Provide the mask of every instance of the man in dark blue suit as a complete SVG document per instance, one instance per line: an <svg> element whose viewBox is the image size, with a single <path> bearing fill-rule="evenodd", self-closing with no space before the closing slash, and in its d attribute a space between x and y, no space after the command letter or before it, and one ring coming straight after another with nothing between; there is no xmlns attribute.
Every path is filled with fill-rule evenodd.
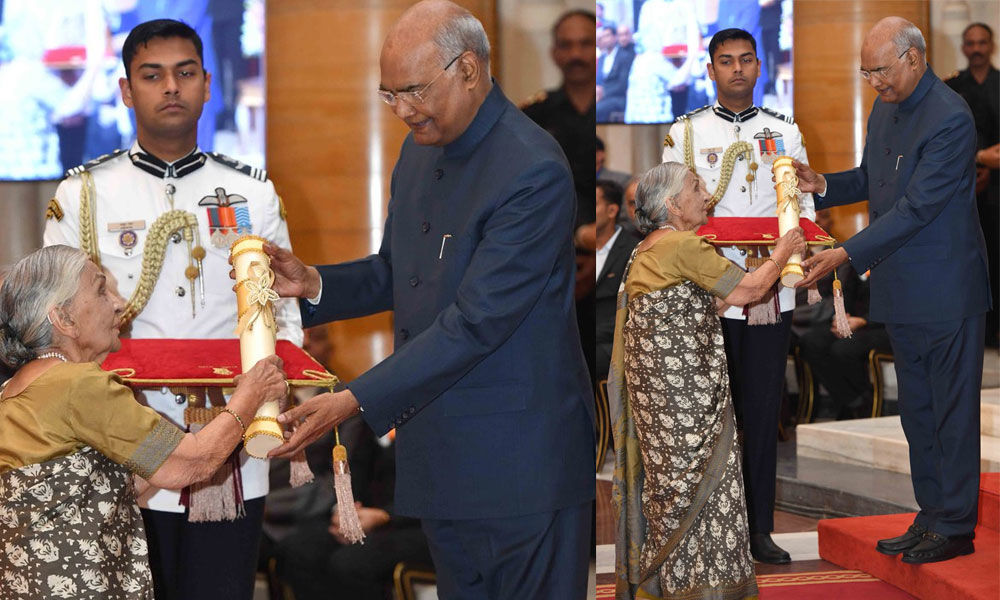
<svg viewBox="0 0 1000 600"><path fill-rule="evenodd" d="M445 0L427 0L408 9L390 31L382 47L380 96L411 129L394 170L383 241L378 254L338 265L306 267L289 253L268 245L280 295L299 297L307 326L393 309L396 347L392 355L348 384L346 391L318 396L282 416L282 423L301 422L291 439L274 454L287 456L357 411L378 435L397 429L396 513L421 518L437 570L439 597L449 599L579 599L586 595L594 473L593 400L574 315L574 254L572 236L576 201L571 173L558 143L507 100L489 74L489 45L481 24L467 11Z"/></svg>
<svg viewBox="0 0 1000 600"><path fill-rule="evenodd" d="M878 542L878 551L892 555L902 553L904 563L936 562L972 552L977 513L980 459L980 407L985 315L990 306L985 246L975 204L975 125L965 101L934 75L925 62L925 43L918 28L897 16L879 21L865 39L861 52L861 75L879 92L871 113L862 163L859 168L823 177L802 164L796 164L801 191L814 193L817 209L869 200L869 225L838 248L825 251L803 262L808 275L798 286L807 286L849 259L857 272L870 270L871 319L885 323L895 355L902 425L909 444L911 476L920 512L905 534Z"/></svg>

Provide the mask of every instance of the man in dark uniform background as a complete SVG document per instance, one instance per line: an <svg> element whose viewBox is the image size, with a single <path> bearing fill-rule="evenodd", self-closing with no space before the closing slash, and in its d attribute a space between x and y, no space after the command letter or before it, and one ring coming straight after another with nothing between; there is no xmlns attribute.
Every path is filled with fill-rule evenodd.
<svg viewBox="0 0 1000 600"><path fill-rule="evenodd" d="M571 167L578 201L577 224L592 223L595 218L595 176L593 168L594 147L596 76L596 16L591 12L579 9L564 12L552 27L553 46L551 51L553 60L563 75L563 81L559 88L538 94L522 107L525 114L554 137L564 152Z"/></svg>
<svg viewBox="0 0 1000 600"><path fill-rule="evenodd" d="M977 133L977 151L992 147L1000 141L1000 72L992 66L990 59L994 49L993 31L985 23L972 23L965 28L962 37L962 51L968 61L968 68L952 75L944 82L965 99L973 115ZM986 344L997 348L999 327L997 310L1000 300L997 293L1000 288L1000 222L1000 171L983 164L977 152L977 179L976 183L977 201L982 229L986 240L993 307L987 314L986 331Z"/></svg>

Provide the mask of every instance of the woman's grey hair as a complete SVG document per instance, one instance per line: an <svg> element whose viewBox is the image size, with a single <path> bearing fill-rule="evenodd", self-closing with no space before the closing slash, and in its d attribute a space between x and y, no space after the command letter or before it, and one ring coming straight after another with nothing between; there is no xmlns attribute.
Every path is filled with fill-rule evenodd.
<svg viewBox="0 0 1000 600"><path fill-rule="evenodd" d="M645 234L657 229L668 222L670 215L664 200L675 197L681 190L686 176L690 171L684 164L676 162L666 162L654 167L641 176L636 190L635 199L636 208L635 217L638 229Z"/></svg>
<svg viewBox="0 0 1000 600"><path fill-rule="evenodd" d="M23 258L7 271L0 286L0 360L12 369L17 369L35 358L53 343L53 327L47 316L53 308L65 306L77 293L84 268L89 259L83 251L67 246L57 245L40 249Z"/></svg>
<svg viewBox="0 0 1000 600"><path fill-rule="evenodd" d="M926 44L923 36L918 27L911 23L907 22L907 24L901 27L893 36L893 42L897 55L900 55L911 47L916 48L923 57L926 53Z"/></svg>
<svg viewBox="0 0 1000 600"><path fill-rule="evenodd" d="M485 31L480 21L469 12L457 15L448 20L439 28L434 37L434 42L441 52L442 60L446 63L452 60L465 51L472 51L485 66L488 73L490 60L490 44Z"/></svg>

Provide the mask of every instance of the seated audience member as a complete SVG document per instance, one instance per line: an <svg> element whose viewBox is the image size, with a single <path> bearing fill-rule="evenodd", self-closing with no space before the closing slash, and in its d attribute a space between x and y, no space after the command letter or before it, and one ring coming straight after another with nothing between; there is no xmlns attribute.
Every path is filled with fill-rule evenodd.
<svg viewBox="0 0 1000 600"><path fill-rule="evenodd" d="M596 137L596 179L613 181L623 188L631 178L631 174L612 170L605 168L605 164L607 156L604 142L600 137Z"/></svg>
<svg viewBox="0 0 1000 600"><path fill-rule="evenodd" d="M0 559L5 599L89 597L114 598L153 598L148 546L135 495L149 485L175 490L209 477L234 450L257 409L266 401L282 397L287 389L279 358L270 356L236 379L236 388L226 409L197 433L185 433L147 406L140 405L119 377L98 367L108 353L118 349L120 317L125 304L99 267L78 249L57 245L40 249L16 263L0 286L0 361L15 371L0 389L0 538L5 543Z"/></svg>
<svg viewBox="0 0 1000 600"><path fill-rule="evenodd" d="M625 186L622 205L622 209L619 213L619 224L623 227L624 232L634 237L637 241L641 241L644 237L639 231L636 224L635 213L636 208L635 201L635 196L639 181L639 177L632 177Z"/></svg>
<svg viewBox="0 0 1000 600"><path fill-rule="evenodd" d="M596 187L596 275L595 302L596 308L597 380L605 379L609 368L614 335L616 304L619 289L624 271L633 249L639 240L626 232L618 220L622 205L623 190L617 183L605 180L598 180Z"/></svg>
<svg viewBox="0 0 1000 600"><path fill-rule="evenodd" d="M402 561L424 565L432 565L430 552L418 519L398 516L393 513L393 499L395 475L394 445L389 439L376 439L370 429L355 417L341 424L342 442L348 445L352 484L361 524L366 536L363 544L351 544L343 537L332 496L323 514L310 517L297 525L279 541L274 549L279 579L290 587L296 600L383 600L392 581L395 564ZM328 488L333 484L327 481L320 484ZM350 443L343 439L348 435L353 439ZM331 472L327 465L325 473Z"/></svg>
<svg viewBox="0 0 1000 600"><path fill-rule="evenodd" d="M798 333L796 341L801 357L809 366L816 384L826 390L827 395L815 398L814 418L858 418L869 416L872 399L872 390L868 373L868 356L871 349L887 352L892 352L884 324L868 321L869 295L868 276L859 276L849 262L840 266L836 272L842 286L847 317L852 334L848 339L839 337L834 326L833 277L832 273L819 281L817 286L823 298L820 303L810 306L800 303L793 318ZM824 228L824 216L817 213L817 223ZM804 320L801 313L811 313Z"/></svg>
<svg viewBox="0 0 1000 600"><path fill-rule="evenodd" d="M624 24L619 26L617 31L610 29L611 46L598 62L598 83L596 95L596 121L603 123L624 121L628 81L632 63L635 57L635 51L630 28Z"/></svg>

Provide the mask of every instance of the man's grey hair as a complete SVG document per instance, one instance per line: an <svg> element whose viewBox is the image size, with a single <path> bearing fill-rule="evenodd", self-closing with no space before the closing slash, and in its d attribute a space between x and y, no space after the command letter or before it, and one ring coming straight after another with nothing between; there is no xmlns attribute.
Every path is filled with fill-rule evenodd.
<svg viewBox="0 0 1000 600"><path fill-rule="evenodd" d="M465 51L472 51L483 64L488 72L490 61L490 44L485 31L480 21L470 13L464 13L450 19L441 26L434 36L434 42L440 51L442 60L446 64Z"/></svg>
<svg viewBox="0 0 1000 600"><path fill-rule="evenodd" d="M0 360L12 369L17 369L34 359L44 350L53 345L53 327L48 317L51 310L68 304L78 292L82 273L89 258L83 251L67 246L57 245L40 249L23 258L7 271L0 286Z"/></svg>
<svg viewBox="0 0 1000 600"><path fill-rule="evenodd" d="M635 195L636 212L635 217L638 229L645 234L660 228L669 221L670 214L664 201L668 199L673 203L673 199L682 189L685 178L690 171L684 164L676 162L666 162L652 168L641 177Z"/></svg>
<svg viewBox="0 0 1000 600"><path fill-rule="evenodd" d="M896 32L892 39L897 55L901 55L911 47L916 48L922 57L926 54L926 44L923 36L920 30L913 23L907 23Z"/></svg>

